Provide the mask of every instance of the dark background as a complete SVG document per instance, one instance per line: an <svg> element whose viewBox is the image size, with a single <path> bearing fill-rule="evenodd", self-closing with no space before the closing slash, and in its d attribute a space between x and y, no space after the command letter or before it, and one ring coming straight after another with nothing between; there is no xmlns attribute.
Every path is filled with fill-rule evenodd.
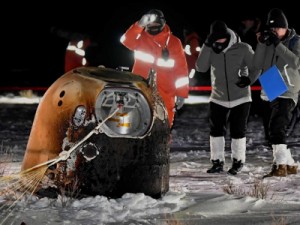
<svg viewBox="0 0 300 225"><path fill-rule="evenodd" d="M263 2L243 1L238 4L228 1L221 4L214 1L206 2L202 7L196 7L195 3L187 1L179 5L174 3L144 2L137 3L127 2L123 4L114 4L99 2L95 0L90 2L86 1L70 2L61 1L60 3L44 1L40 4L31 5L15 2L3 9L8 16L1 15L2 28L4 40L2 44L3 67L0 80L0 86L49 86L60 76L64 73L64 55L68 42L66 38L59 37L53 30L62 29L71 32L89 34L99 45L97 49L101 53L97 60L106 66L112 68L119 66L131 66L133 62L132 55L128 49L121 45L119 39L129 26L140 18L144 13L153 8L161 9L164 13L168 24L174 34L183 40L183 28L187 27L196 31L204 41L212 21L219 19L225 21L230 28L236 29L243 17L252 14L260 18L264 24L270 9L276 7L281 8L285 13L288 19L290 27L300 30L300 25L298 17L299 11L295 6L282 1L285 5L278 5L262 6ZM198 1L197 5L204 4Z"/></svg>

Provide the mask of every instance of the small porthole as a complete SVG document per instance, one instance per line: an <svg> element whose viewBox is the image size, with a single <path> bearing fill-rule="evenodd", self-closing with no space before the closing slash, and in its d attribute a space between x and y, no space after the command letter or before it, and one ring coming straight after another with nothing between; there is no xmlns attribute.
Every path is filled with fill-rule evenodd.
<svg viewBox="0 0 300 225"><path fill-rule="evenodd" d="M61 91L60 95L61 99L65 94L65 91Z"/></svg>

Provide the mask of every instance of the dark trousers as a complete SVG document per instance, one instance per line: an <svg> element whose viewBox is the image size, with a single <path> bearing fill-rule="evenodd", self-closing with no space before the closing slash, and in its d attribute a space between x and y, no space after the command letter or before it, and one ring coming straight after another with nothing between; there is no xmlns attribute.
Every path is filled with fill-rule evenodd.
<svg viewBox="0 0 300 225"><path fill-rule="evenodd" d="M300 94L299 92L298 98L298 102L294 109L293 109L292 113L292 117L287 129L287 133L286 136L291 136L296 127L296 124L299 122L300 118Z"/></svg>
<svg viewBox="0 0 300 225"><path fill-rule="evenodd" d="M295 102L291 99L282 98L278 98L271 102L264 101L263 105L264 105L263 123L264 125L265 130L266 138L269 139L270 144L286 144L286 136L287 128L291 120L292 116L292 112L295 107Z"/></svg>
<svg viewBox="0 0 300 225"><path fill-rule="evenodd" d="M231 108L227 108L212 102L210 102L209 107L209 115L210 131L210 135L214 137L225 136L226 132L227 123L231 124L230 125L230 134L231 138L239 139L240 138L244 138L246 133L247 123L248 118L250 110L251 102L244 103L235 107Z"/></svg>

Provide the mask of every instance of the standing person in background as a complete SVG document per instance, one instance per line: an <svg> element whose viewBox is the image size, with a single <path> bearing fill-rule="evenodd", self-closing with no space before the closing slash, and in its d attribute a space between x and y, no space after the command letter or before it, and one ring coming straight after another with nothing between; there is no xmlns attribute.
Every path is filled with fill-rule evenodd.
<svg viewBox="0 0 300 225"><path fill-rule="evenodd" d="M261 92L261 97L264 103L264 109L265 113L264 120L264 124L269 135L269 140L273 150L273 165L270 173L263 177L278 176L286 176L289 174L297 174L297 165L292 157L290 150L287 148L286 133L286 129L292 117L292 112L298 100L298 95L300 88L300 76L299 72L300 62L300 41L297 41L298 37L294 29L289 29L287 19L283 12L279 9L273 9L269 12L266 25L267 29L263 32L257 34L258 44L255 52L254 61L255 66L262 69L264 71L275 65L276 65L289 89L270 103L264 91Z"/></svg>
<svg viewBox="0 0 300 225"><path fill-rule="evenodd" d="M186 28L183 30L184 42L184 50L187 61L187 62L189 73L190 85L192 82L196 72L195 69L195 64L197 60L200 50L200 39L199 35L195 32Z"/></svg>
<svg viewBox="0 0 300 225"><path fill-rule="evenodd" d="M242 16L241 20L240 25L238 28L237 32L241 39L241 41L246 43L250 45L254 51L255 51L257 44L257 40L256 33L260 32L261 26L261 20L253 13L249 13L251 14L246 14ZM250 112L250 115L257 116L262 116L263 112L262 111L262 101L260 97L260 91L252 91L252 100ZM258 80L252 85L255 86L260 86L260 82ZM268 142L268 136L269 135L265 134L265 138Z"/></svg>
<svg viewBox="0 0 300 225"><path fill-rule="evenodd" d="M210 146L212 167L206 173L217 173L222 172L225 160L224 152L225 146L225 138L227 121L230 123L231 149L232 166L228 171L229 174L235 175L241 170L246 159L246 131L247 121L250 109L251 99L250 85L257 79L259 72L253 69L252 62L254 53L250 45L241 42L237 34L227 27L223 21L214 21L210 27L210 32L200 53L196 65L198 72L205 72L211 68L211 74L212 90L210 98L209 109L210 135Z"/></svg>
<svg viewBox="0 0 300 225"><path fill-rule="evenodd" d="M89 63L86 58L86 50L89 46L91 43L90 39L88 38L75 38L71 40L70 40L67 47L65 55L65 68L64 66L65 72L67 72L78 67L87 66L89 65Z"/></svg>
<svg viewBox="0 0 300 225"><path fill-rule="evenodd" d="M188 71L187 64L182 45L180 39L179 39L171 33L170 29L166 22L163 12L157 9L153 9L142 16L142 18L131 26L121 38L121 43L134 52L134 57L135 61L133 67L132 72L147 78L149 73L150 69L154 69L157 74L157 83L158 91L162 98L166 106L168 113L170 128L173 125L175 101L178 109L181 108L184 102L184 98L188 97L189 88L188 83Z"/></svg>
<svg viewBox="0 0 300 225"><path fill-rule="evenodd" d="M78 67L86 66L90 65L86 57L86 51L88 47L92 44L90 36L87 34L80 33L67 30L54 27L51 28L51 33L52 33L62 38L66 38L69 42L67 48L66 47L65 57L64 72L67 72Z"/></svg>
<svg viewBox="0 0 300 225"><path fill-rule="evenodd" d="M248 43L252 48L254 51L256 48L257 43L256 32L257 34L260 30L261 24L261 20L257 17L255 15L249 14L251 15L245 15L241 21L240 27L238 29L238 34L243 42Z"/></svg>

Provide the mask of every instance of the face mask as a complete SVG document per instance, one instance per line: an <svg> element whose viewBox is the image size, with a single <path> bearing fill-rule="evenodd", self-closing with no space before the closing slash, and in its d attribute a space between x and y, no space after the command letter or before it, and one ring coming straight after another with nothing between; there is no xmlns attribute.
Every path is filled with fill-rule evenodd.
<svg viewBox="0 0 300 225"><path fill-rule="evenodd" d="M222 43L216 42L213 43L212 47L213 51L217 54L221 53L228 45L229 43L229 39L228 37L226 41Z"/></svg>
<svg viewBox="0 0 300 225"><path fill-rule="evenodd" d="M152 27L147 27L146 30L149 34L153 35L157 35L158 34L163 30L163 26L150 26Z"/></svg>

